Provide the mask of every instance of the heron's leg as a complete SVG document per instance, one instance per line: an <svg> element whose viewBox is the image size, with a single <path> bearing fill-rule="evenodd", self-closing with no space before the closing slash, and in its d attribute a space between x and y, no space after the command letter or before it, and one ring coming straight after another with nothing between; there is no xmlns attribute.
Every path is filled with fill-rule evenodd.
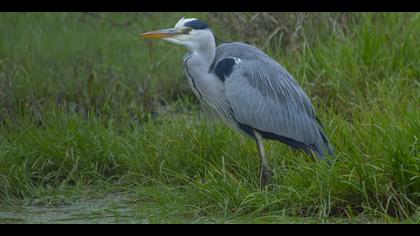
<svg viewBox="0 0 420 236"><path fill-rule="evenodd" d="M269 169L268 161L265 154L263 140L262 136L257 132L258 131L253 130L253 133L256 141L260 156L262 165L261 166L261 170L260 181L261 187L265 187L268 183L269 180L272 175L272 172L270 168Z"/></svg>
<svg viewBox="0 0 420 236"><path fill-rule="evenodd" d="M245 138L242 134L240 137L240 145L242 148L245 144Z"/></svg>

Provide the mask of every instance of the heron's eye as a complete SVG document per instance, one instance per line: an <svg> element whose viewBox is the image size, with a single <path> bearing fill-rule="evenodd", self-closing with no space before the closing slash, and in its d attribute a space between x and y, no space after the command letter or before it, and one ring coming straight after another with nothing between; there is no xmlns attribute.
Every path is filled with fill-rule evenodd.
<svg viewBox="0 0 420 236"><path fill-rule="evenodd" d="M191 32L192 30L192 28L191 27L187 27L185 30L185 31L187 34Z"/></svg>

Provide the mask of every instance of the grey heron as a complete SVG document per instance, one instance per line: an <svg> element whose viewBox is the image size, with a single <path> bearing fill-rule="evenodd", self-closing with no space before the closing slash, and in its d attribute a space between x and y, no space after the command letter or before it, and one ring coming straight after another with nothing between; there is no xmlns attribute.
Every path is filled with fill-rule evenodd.
<svg viewBox="0 0 420 236"><path fill-rule="evenodd" d="M302 150L309 154L313 153L323 160L327 156L334 156L333 148L323 130L323 126L317 117L310 100L294 78L278 63L256 47L241 42L224 43L216 47L214 34L207 24L195 18L183 18L176 23L174 28L152 31L140 35L146 38L157 38L186 47L188 51L183 60L185 73L191 87L197 97L219 114L229 126L250 136L255 139L261 160L261 169L260 182L261 186L266 186L272 174L264 150L263 139L277 140L296 149Z"/></svg>

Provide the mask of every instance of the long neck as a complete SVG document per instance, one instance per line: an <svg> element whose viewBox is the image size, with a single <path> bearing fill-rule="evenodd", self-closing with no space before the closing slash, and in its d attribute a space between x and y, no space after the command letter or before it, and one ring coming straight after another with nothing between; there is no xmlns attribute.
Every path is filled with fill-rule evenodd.
<svg viewBox="0 0 420 236"><path fill-rule="evenodd" d="M192 55L190 59L190 66L197 67L201 70L205 70L208 71L215 57L216 49L216 44L214 38L213 38L204 44L200 44L200 46L195 48L190 49L190 52Z"/></svg>

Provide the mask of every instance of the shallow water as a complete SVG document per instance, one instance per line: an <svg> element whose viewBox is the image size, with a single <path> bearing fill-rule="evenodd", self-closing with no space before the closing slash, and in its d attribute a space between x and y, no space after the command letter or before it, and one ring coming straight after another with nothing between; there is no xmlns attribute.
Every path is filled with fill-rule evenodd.
<svg viewBox="0 0 420 236"><path fill-rule="evenodd" d="M339 218L320 219L316 217L303 218L297 217L290 217L272 214L266 216L244 215L231 218L225 218L222 216L200 216L171 211L170 207L146 200L138 193L136 194L127 192L97 191L92 189L88 191L77 191L70 194L65 193L58 194L56 193L44 195L42 197L20 201L13 201L0 203L0 224L14 223L21 224L43 224L47 223L54 224L100 224L104 223L108 224L131 223L139 224L162 223L367 223L378 222L375 220L370 220L362 218L352 220Z"/></svg>
<svg viewBox="0 0 420 236"><path fill-rule="evenodd" d="M71 198L56 199L51 199L45 198L41 199L29 200L21 203L5 204L0 205L0 223L76 223L150 223L145 219L140 219L133 208L134 203L130 202L127 195L113 193L104 195L100 197L90 198L86 198L75 200Z"/></svg>
<svg viewBox="0 0 420 236"><path fill-rule="evenodd" d="M65 196L57 196L43 197L39 199L34 199L4 204L0 204L0 223L35 224L43 224L47 223L54 224L91 224L104 223L108 224L129 223L141 224L160 223L224 223L247 222L247 219L228 220L218 217L189 217L175 213L171 213L166 207L157 205L149 202L138 202L138 196L127 193L99 193L94 194L88 194ZM305 222L305 220L281 218L282 220L276 219L277 223Z"/></svg>

